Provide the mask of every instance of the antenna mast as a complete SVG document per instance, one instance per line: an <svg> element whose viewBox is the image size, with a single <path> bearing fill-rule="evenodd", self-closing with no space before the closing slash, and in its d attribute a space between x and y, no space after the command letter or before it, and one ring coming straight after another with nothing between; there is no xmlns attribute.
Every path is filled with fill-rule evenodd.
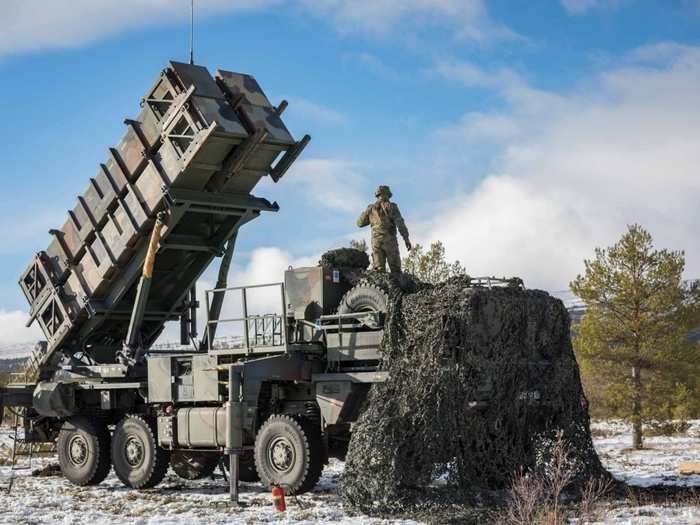
<svg viewBox="0 0 700 525"><path fill-rule="evenodd" d="M191 6L190 29L190 37L189 62L192 66L194 63L194 54L193 50L194 46L194 0L191 0Z"/></svg>

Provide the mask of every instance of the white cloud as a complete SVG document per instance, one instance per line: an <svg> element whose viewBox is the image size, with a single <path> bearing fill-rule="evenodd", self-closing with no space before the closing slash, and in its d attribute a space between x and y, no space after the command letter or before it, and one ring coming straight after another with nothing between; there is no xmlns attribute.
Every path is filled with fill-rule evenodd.
<svg viewBox="0 0 700 525"><path fill-rule="evenodd" d="M284 281L284 273L290 266L294 267L315 266L321 255L296 257L276 247L261 247L254 249L245 265L233 265L228 276L227 288L277 283ZM248 315L282 314L281 290L276 286L261 288L250 288L247 293ZM198 332L201 337L204 332L206 321L206 310L205 291L214 289L215 278L210 275L199 280L197 289L200 306L198 313ZM220 319L233 319L242 317L241 291L228 291L225 296ZM221 322L218 327L216 337L241 336L243 332L243 324L239 322ZM173 322L168 324L158 340L158 344L179 342L179 323Z"/></svg>
<svg viewBox="0 0 700 525"><path fill-rule="evenodd" d="M396 34L396 28L401 26L402 32L433 26L450 28L457 37L479 42L518 38L512 31L492 21L482 0L197 0L196 16L202 18L219 13L234 13L269 10L274 7L280 9L295 9L332 25L341 33L356 32L372 35ZM132 29L187 20L189 14L190 0L72 0L68 2L47 2L43 0L3 0L0 36L0 56L16 53L54 48L75 47Z"/></svg>
<svg viewBox="0 0 700 525"><path fill-rule="evenodd" d="M493 87L501 84L499 74L487 72L481 68L467 61L454 61L440 60L427 72L433 74L463 85L467 87Z"/></svg>
<svg viewBox="0 0 700 525"><path fill-rule="evenodd" d="M288 98L289 106L289 112L298 116L303 119L306 119L326 124L333 124L340 125L348 122L348 117L344 114L330 108L321 104L300 98Z"/></svg>
<svg viewBox="0 0 700 525"><path fill-rule="evenodd" d="M47 2L43 0L4 0L2 7L2 30L0 34L0 56L18 52L78 46L135 28L188 19L190 0L71 0L67 2ZM197 0L198 17L226 11L240 12L266 8L279 4L281 0Z"/></svg>
<svg viewBox="0 0 700 525"><path fill-rule="evenodd" d="M612 243L621 235L628 223L639 222L651 231L658 246L686 250L689 277L700 275L700 243L696 240L700 224L700 210L696 204L700 189L700 149L697 144L700 128L700 48L688 48L672 54L662 65L657 53L654 65L625 61L623 65L587 80L581 90L562 95L535 90L518 82L501 84L500 91L507 103L507 109L491 113L468 114L457 123L438 131L439 142L458 152L475 147L478 141L488 141L498 152L491 173L470 193L463 193L440 205L432 224L421 232L422 241L442 239L450 256L461 260L472 274L521 275L529 285L562 289L582 268L582 259L592 256L593 247ZM640 60L649 54L640 51Z"/></svg>
<svg viewBox="0 0 700 525"><path fill-rule="evenodd" d="M432 67L424 71L429 75L440 77L450 82L471 88L483 88L495 91L522 113L527 112L532 113L561 108L563 100L558 94L537 89L530 86L524 78L512 69L505 67L487 69L470 62L462 60L439 60L434 63ZM485 115L481 113L473 113L472 117L481 117L477 120L467 116L467 120L484 124L485 117L491 117L495 115Z"/></svg>
<svg viewBox="0 0 700 525"><path fill-rule="evenodd" d="M581 15L593 9L610 9L618 7L625 3L629 3L631 0L561 0L561 3L568 13L574 15Z"/></svg>
<svg viewBox="0 0 700 525"><path fill-rule="evenodd" d="M485 69L473 63L463 60L447 60L443 59L435 62L432 67L424 71L429 75L437 76L454 83L469 87L494 89L501 92L509 98L531 98L537 92L528 86L525 80L515 71L507 67Z"/></svg>
<svg viewBox="0 0 700 525"><path fill-rule="evenodd" d="M692 51L692 46L667 41L665 42L659 42L638 47L632 51L627 55L627 59L633 63L640 63L655 64L667 62L671 60L675 60L687 53Z"/></svg>
<svg viewBox="0 0 700 525"><path fill-rule="evenodd" d="M359 32L380 35L395 32L398 27L403 32L422 27L433 26L452 27L457 37L477 42L484 42L494 40L519 38L513 31L490 20L483 0L305 0L300 0L301 4L318 17L331 20L340 32Z"/></svg>
<svg viewBox="0 0 700 525"><path fill-rule="evenodd" d="M316 265L321 255L296 257L276 247L261 247L253 250L247 265L243 267L234 267L229 277L229 284L234 286L253 285L279 282L283 280L284 271L290 267Z"/></svg>
<svg viewBox="0 0 700 525"><path fill-rule="evenodd" d="M365 203L361 190L366 184L365 177L360 173L358 165L352 162L330 159L311 158L298 161L291 169L294 178L295 184L303 190L311 201L323 207L342 212L354 212L362 208Z"/></svg>
<svg viewBox="0 0 700 525"><path fill-rule="evenodd" d="M45 338L36 322L29 329L25 326L28 319L28 313L21 311L9 311L0 309L0 346L11 345L25 343L33 343Z"/></svg>
<svg viewBox="0 0 700 525"><path fill-rule="evenodd" d="M438 130L437 135L443 135L448 139L453 139L456 137L469 141L485 140L489 141L498 140L506 140L518 133L518 122L508 115L495 113L491 114L478 112L472 112L464 115L461 119L458 124Z"/></svg>

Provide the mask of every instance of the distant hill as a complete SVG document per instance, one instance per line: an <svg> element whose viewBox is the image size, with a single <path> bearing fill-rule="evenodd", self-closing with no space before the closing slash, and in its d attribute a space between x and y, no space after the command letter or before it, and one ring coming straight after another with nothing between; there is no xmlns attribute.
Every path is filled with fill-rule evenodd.
<svg viewBox="0 0 700 525"><path fill-rule="evenodd" d="M14 358L0 358L0 386L7 384L12 373L22 372L26 357L16 357ZM0 424L2 420L2 411L0 408Z"/></svg>
<svg viewBox="0 0 700 525"><path fill-rule="evenodd" d="M20 358L0 359L0 375L4 374L2 373L14 372L19 370L26 360L26 357L22 357Z"/></svg>
<svg viewBox="0 0 700 525"><path fill-rule="evenodd" d="M30 355L34 347L34 343L20 343L18 344L0 344L0 360L3 360L19 358L24 358Z"/></svg>

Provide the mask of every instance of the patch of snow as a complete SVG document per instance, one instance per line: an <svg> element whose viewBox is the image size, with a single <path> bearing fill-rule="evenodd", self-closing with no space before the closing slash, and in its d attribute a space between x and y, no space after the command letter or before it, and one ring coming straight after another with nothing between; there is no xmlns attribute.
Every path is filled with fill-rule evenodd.
<svg viewBox="0 0 700 525"><path fill-rule="evenodd" d="M594 525L697 525L700 521L700 507L692 506L656 505L646 505L637 507L625 507L608 512L608 513L603 521L590 522Z"/></svg>
<svg viewBox="0 0 700 525"><path fill-rule="evenodd" d="M256 524L261 523L307 525L315 524L338 525L413 525L419 522L402 519L393 520L372 518L344 509L335 489L345 464L332 459L314 491L300 496L287 498L287 512L278 514L274 509L269 491L258 483L241 483L241 507L232 506L228 499L227 485L221 477L198 481L185 481L170 472L156 489L140 491L125 488L112 472L101 485L90 487L77 487L60 477L32 477L29 470L16 471L12 494L0 489L0 524L37 525L58 523L73 524L108 525L127 523L131 525L165 525ZM700 487L700 475L682 476L678 474L678 463L683 460L700 460L700 421L693 421L686 434L670 437L652 437L645 440L646 450L630 450L632 439L629 424L619 421L599 421L592 423L594 442L604 464L615 477L637 486L660 484ZM628 501L617 501L606 506L605 516L597 525L687 525L700 523L700 507L681 504L631 506ZM0 448L11 446L10 430L3 427L0 431ZM9 466L0 467L0 488L4 487L12 474ZM40 468L57 460L53 457L33 459L33 468Z"/></svg>
<svg viewBox="0 0 700 525"><path fill-rule="evenodd" d="M632 450L632 430L629 424L618 421L595 422L591 425L595 447L604 465L617 478L635 486L646 487L654 485L700 486L700 475L679 475L678 466L681 461L700 461L700 420L690 421L690 428L684 435L648 437L644 439L644 450Z"/></svg>
<svg viewBox="0 0 700 525"><path fill-rule="evenodd" d="M287 511L283 513L275 512L269 491L259 483L241 483L240 508L230 504L226 484L221 477L198 481L184 481L171 472L157 488L141 491L125 488L112 472L103 483L93 487L77 487L60 477L32 477L29 470L17 471L10 496L4 490L0 492L0 524L34 525L59 523L74 524L107 525L128 523L132 525L155 525L254 524L263 523L309 525L315 524L338 525L418 525L417 521L376 519L343 510L341 501L334 491L345 463L333 460L326 468L318 485L313 492L296 497L287 497ZM1 467L0 472L0 487L5 486L11 473L10 467ZM33 460L33 468L39 468L57 460L53 457Z"/></svg>

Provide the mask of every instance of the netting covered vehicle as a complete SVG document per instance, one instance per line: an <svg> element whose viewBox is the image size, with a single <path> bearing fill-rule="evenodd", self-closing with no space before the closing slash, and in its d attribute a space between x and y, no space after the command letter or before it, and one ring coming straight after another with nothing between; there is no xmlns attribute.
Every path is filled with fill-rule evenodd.
<svg viewBox="0 0 700 525"><path fill-rule="evenodd" d="M16 413L26 443L55 442L63 475L78 486L100 483L112 469L126 486L143 489L159 484L169 467L185 480L208 476L226 456L235 495L238 479L282 486L291 494L312 490L330 456L344 457L372 385L388 383L387 357L402 355L402 323L414 323L413 333L425 333L425 345L452 334L443 324L468 318L448 315L444 300L428 321L397 316L403 295L420 298L425 285L407 276L396 282L386 275L366 271L369 261L365 253L345 249L326 253L318 266L287 269L281 282L264 285L228 287L227 278L240 228L264 211L277 211L278 205L250 193L264 176L278 182L311 139L294 140L281 119L286 103L273 107L253 76L225 71L210 75L205 67L171 62L144 96L138 117L126 121L127 133L96 172L46 249L34 257L19 282L29 304L30 322L37 322L45 334L24 368L0 394L0 404ZM523 328L510 333L509 348L526 345L528 323L540 323L542 312L499 305L479 328L487 331L508 325ZM458 390L470 398L455 401L469 417L495 396L493 376L475 374L473 388ZM204 294L205 331L198 337L196 282L215 259L220 259L217 286ZM434 353L439 346L414 349L448 366L462 367L470 348L458 336L443 355ZM532 406L544 398L535 379L507 391L514 406ZM520 280L465 279L459 285L466 290L506 289L524 294ZM180 344L169 348L154 346L168 322L180 323ZM553 364L535 348L522 370L535 370L544 378ZM568 337L568 319L556 323L557 337ZM559 311L552 298L535 303Z"/></svg>
<svg viewBox="0 0 700 525"><path fill-rule="evenodd" d="M240 228L264 211L278 211L278 205L250 193L263 176L278 182L311 139L294 140L281 119L287 102L273 107L253 76L225 71L212 75L202 66L172 62L159 75L142 100L139 116L125 121L128 129L117 147L111 149L60 228L51 231L52 243L34 257L18 282L29 304L30 322L37 322L47 338L37 345L26 366L0 394L0 405L12 409L24 431L23 443L55 442L63 475L78 485L98 484L112 468L125 486L148 488L160 482L169 465L180 476L191 480L210 474L226 453L236 471L232 478L283 485L292 493L313 488L329 455L347 448L348 430L371 383L380 380L378 346L378 311L336 314L341 298L352 286L338 268L318 267L289 270L283 282L261 287L227 288L226 279ZM216 258L221 258L217 288L206 293L207 324L203 336L198 339L196 281ZM251 314L247 300L257 290L275 290L275 314ZM168 349L153 346L168 322L180 322L181 345ZM239 294L242 307L236 319L224 319L226 296Z"/></svg>

